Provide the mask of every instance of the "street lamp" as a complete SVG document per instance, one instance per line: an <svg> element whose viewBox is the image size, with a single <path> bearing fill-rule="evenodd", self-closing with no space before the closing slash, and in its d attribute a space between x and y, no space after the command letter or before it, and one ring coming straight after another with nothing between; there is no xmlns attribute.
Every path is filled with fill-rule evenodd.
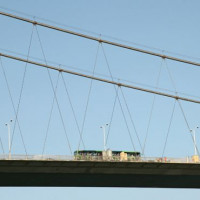
<svg viewBox="0 0 200 200"><path fill-rule="evenodd" d="M103 132L103 141L104 147L104 151L106 151L106 126L108 126L108 124L104 124L106 125L103 125L99 128L102 128Z"/></svg>
<svg viewBox="0 0 200 200"><path fill-rule="evenodd" d="M11 118L10 123L8 123L4 124L8 127L8 142L9 156L9 160L11 157L11 144L10 140L11 130L11 124L13 120Z"/></svg>
<svg viewBox="0 0 200 200"><path fill-rule="evenodd" d="M191 135L192 134L194 145L194 155L197 155L197 150L196 137L196 129L200 128L197 126L195 128L190 130Z"/></svg>

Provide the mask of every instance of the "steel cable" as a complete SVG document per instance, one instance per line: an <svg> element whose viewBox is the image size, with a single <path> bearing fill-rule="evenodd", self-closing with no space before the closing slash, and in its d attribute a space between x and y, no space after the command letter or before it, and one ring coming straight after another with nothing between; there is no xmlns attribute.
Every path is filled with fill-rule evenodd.
<svg viewBox="0 0 200 200"><path fill-rule="evenodd" d="M17 107L16 112L14 123L13 133L11 138L11 142L10 151L11 151L14 138L15 131L16 125L16 124L18 121L18 117L20 106L22 96L23 92L23 90L25 82L25 78L27 70L27 66L28 62L26 62L25 65L25 67L23 75L21 87L20 92L18 103ZM32 29L29 45L28 48L27 61L28 61L30 53L30 52L32 41L34 29L35 26L33 24ZM19 126L19 130L22 141L26 155L27 157L28 153L27 155L27 150L25 144L22 133L21 129Z"/></svg>
<svg viewBox="0 0 200 200"><path fill-rule="evenodd" d="M142 152L143 156L145 154L145 150L147 139L149 132L150 125L152 117L154 107L156 96L154 93L152 105L151 107L150 114L147 127L146 132L144 143ZM162 58L161 64L159 70L158 76L156 82L156 87L157 89L159 84L161 72L162 68L163 60Z"/></svg>
<svg viewBox="0 0 200 200"><path fill-rule="evenodd" d="M124 94L122 89L120 86L120 88L122 95L123 98L128 112L129 114L130 119L135 132L140 146L142 152L142 145L140 140L139 135L134 122L133 119L132 115L130 111L129 107Z"/></svg>
<svg viewBox="0 0 200 200"><path fill-rule="evenodd" d="M164 155L167 143L168 139L171 126L174 114L176 103L177 100L175 100L174 103L171 116L170 119L169 125L168 128L166 137L164 145L162 155L162 159L164 156Z"/></svg>
<svg viewBox="0 0 200 200"><path fill-rule="evenodd" d="M89 103L91 91L92 91L93 79L91 79L88 93L87 97L86 106L85 108L83 120L81 129L81 133L80 138L78 144L78 152L80 149L80 145L81 141L83 138L83 132L85 124L87 113ZM97 63L98 56L99 50L99 46L100 46L98 43L97 51L95 57L94 65L93 69L92 76L94 76Z"/></svg>
<svg viewBox="0 0 200 200"><path fill-rule="evenodd" d="M121 110L125 123L126 126L128 131L132 146L133 146L134 151L136 151L136 150L133 140L128 124L127 119L126 121L125 113L124 113L122 105L118 95L116 95L120 106ZM113 77L111 71L108 61L104 48L101 42L101 45L104 57L105 57L105 59L108 69L112 82L113 81ZM117 90L115 85L113 86L116 94L117 94Z"/></svg>
<svg viewBox="0 0 200 200"><path fill-rule="evenodd" d="M5 69L4 69L1 57L0 55L0 62L4 77L8 91L10 99L11 99L11 103L15 114L16 116L16 110L14 104L13 98L12 97L10 88L6 74ZM2 147L3 153L4 151L3 145L1 140ZM17 121L19 128L20 126L19 125L18 118Z"/></svg>
<svg viewBox="0 0 200 200"><path fill-rule="evenodd" d="M190 59L192 59L199 60L200 58L199 57L195 57L182 54L175 52L168 51L155 47L142 44L130 41L123 39L118 38L108 35L104 35L88 30L72 26L51 20L35 16L19 11L15 10L0 6L0 8L5 10L8 11L14 12L14 13L22 15L27 16L34 19L34 21L30 22L30 20L29 22L35 24L33 23L38 23L35 21L35 17L36 19L51 23L57 25L64 27L69 28L87 33L98 36L100 35L105 38L108 38L112 40L117 41L124 43L131 44L129 45L134 45L142 48L149 49L153 51L154 50L160 52L164 52L169 54L172 55L183 57ZM5 16L14 18L19 20L20 17L16 18L12 15L8 13L1 12L0 14L4 15ZM160 54L160 57L164 58L165 56L166 55ZM51 27L47 27L45 28L49 28ZM40 22L39 23L40 25Z"/></svg>
<svg viewBox="0 0 200 200"><path fill-rule="evenodd" d="M84 72L90 74L92 74L92 71L86 70L84 70L80 68L73 66L66 65L62 63L58 63L54 61L47 60L47 63L50 63L56 65L62 66L64 67L63 70L61 68L60 70L64 72L64 69L67 68L68 68L80 71L80 72ZM131 83L139 86L146 87L150 88L155 89L155 88L156 87L148 84L147 84L136 82L129 80L128 80L113 76L114 81L115 80L119 80L123 81L127 83ZM27 55L24 55L24 54L9 50L1 48L0 49L1 50L17 55L20 55L24 57ZM198 96L181 92L177 92L180 94L186 96L200 99L200 96ZM174 91L164 88L161 88L160 87L156 88L157 89L161 91L165 91L169 92L174 93ZM106 78L110 78L110 76L96 72L95 74L102 77ZM37 57L34 57L29 55L29 58L40 61L44 61L45 60ZM19 60L19 58L15 57L16 60ZM5 56L5 57L7 56L2 54L1 56ZM13 58L14 60L14 57ZM30 59L29 60L30 62Z"/></svg>
<svg viewBox="0 0 200 200"><path fill-rule="evenodd" d="M0 136L0 141L3 154L5 154L5 153L2 141L1 137Z"/></svg>
<svg viewBox="0 0 200 200"><path fill-rule="evenodd" d="M63 81L65 90L69 101L72 112L74 117L77 128L82 142L84 148L85 150L85 145L83 139L81 135L81 133L77 118L75 112L74 108L73 107L71 99L68 91L66 83L63 76L62 72L61 71L61 76Z"/></svg>
<svg viewBox="0 0 200 200"><path fill-rule="evenodd" d="M55 96L56 103L58 108L59 113L63 127L65 135L67 142L71 155L72 155L72 151L71 147L67 133L64 121L60 107L58 101L57 96L56 96L54 87L52 79L48 68L47 69L47 70L50 81L53 92ZM46 56L45 56L43 47L41 41L37 27L36 25L36 30L38 38L42 52L46 65L47 65Z"/></svg>
<svg viewBox="0 0 200 200"><path fill-rule="evenodd" d="M115 108L118 97L119 86L118 85L117 90L114 101L113 108L111 114L111 116L108 128L108 132L106 138L106 146L107 144L107 143L110 132L113 119L114 113Z"/></svg>
<svg viewBox="0 0 200 200"><path fill-rule="evenodd" d="M190 102L200 104L200 101L195 99L192 99L181 96L173 95L171 94L149 89L135 86L136 85L129 85L124 83L120 83L115 81L112 81L108 79L104 79L96 76L93 76L77 72L69 70L62 68L58 68L54 66L48 65L30 60L28 60L28 61L22 58L13 56L11 55L0 53L0 56L15 60L16 60L27 63L25 62L41 67L50 69L70 74L77 76L95 80L102 82L128 88L140 91L158 95L163 96L170 98L179 99L181 100Z"/></svg>
<svg viewBox="0 0 200 200"><path fill-rule="evenodd" d="M55 88L55 92L53 96L53 100L52 103L49 117L46 131L45 138L42 151L42 157L44 154L45 148L46 146L47 138L49 130L51 119L54 105L55 101L55 97L57 90L58 84L59 82L60 72L58 72L58 75Z"/></svg>
<svg viewBox="0 0 200 200"><path fill-rule="evenodd" d="M81 34L83 33L73 31L66 29L58 27L44 23L39 22L34 20L30 20L30 19L11 14L0 11L0 15L2 15L13 18L19 20L29 23L30 23L47 28L58 31L66 33L80 37L106 44L122 48L138 52L146 54L157 57L165 58L171 60L188 64L198 66L200 66L200 63L191 61L192 60L181 59L181 58L165 55L152 51L147 50L140 48L139 48L132 46L126 45L119 43L103 39L97 38L99 37L95 37L85 34Z"/></svg>
<svg viewBox="0 0 200 200"><path fill-rule="evenodd" d="M184 118L185 122L190 133L191 133L191 130L188 122L185 114L181 104L179 100L178 101L179 105ZM197 151L198 155L199 157L200 155L199 150L195 142L194 137L190 134L194 145Z"/></svg>
<svg viewBox="0 0 200 200"><path fill-rule="evenodd" d="M191 133L191 131L188 120L187 119L184 111L180 101L179 100L178 98L178 103L184 118L185 122L190 133ZM165 60L166 67L171 81L174 88L176 94L178 95L177 88L176 90L176 85L174 81L171 73L168 66L166 61ZM199 150L192 135L193 134L190 134L194 145L197 151L198 155L199 157L200 155Z"/></svg>

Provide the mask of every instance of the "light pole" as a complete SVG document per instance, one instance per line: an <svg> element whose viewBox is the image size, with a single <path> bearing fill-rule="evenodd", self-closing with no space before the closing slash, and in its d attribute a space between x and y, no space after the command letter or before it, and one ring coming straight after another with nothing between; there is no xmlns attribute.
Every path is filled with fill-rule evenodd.
<svg viewBox="0 0 200 200"><path fill-rule="evenodd" d="M190 130L191 135L192 134L194 145L194 155L197 155L197 150L196 137L196 129L200 128L197 126L195 128Z"/></svg>
<svg viewBox="0 0 200 200"><path fill-rule="evenodd" d="M104 124L106 125L103 125L99 128L102 128L103 132L103 141L104 147L104 151L106 151L106 126L108 126L108 124Z"/></svg>
<svg viewBox="0 0 200 200"><path fill-rule="evenodd" d="M10 123L8 123L4 124L8 127L8 142L9 156L9 160L11 157L11 144L10 140L11 130L11 124L13 120L11 118Z"/></svg>

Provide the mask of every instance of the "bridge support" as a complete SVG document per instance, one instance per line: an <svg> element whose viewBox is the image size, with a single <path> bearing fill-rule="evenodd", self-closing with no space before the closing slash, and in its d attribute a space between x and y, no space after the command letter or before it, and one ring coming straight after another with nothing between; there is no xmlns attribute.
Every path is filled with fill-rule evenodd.
<svg viewBox="0 0 200 200"><path fill-rule="evenodd" d="M200 188L200 164L184 164L162 163L147 163L115 162L97 162L75 161L22 161L6 160L4 161L0 161L0 186L25 186L70 187L143 187L166 188Z"/></svg>

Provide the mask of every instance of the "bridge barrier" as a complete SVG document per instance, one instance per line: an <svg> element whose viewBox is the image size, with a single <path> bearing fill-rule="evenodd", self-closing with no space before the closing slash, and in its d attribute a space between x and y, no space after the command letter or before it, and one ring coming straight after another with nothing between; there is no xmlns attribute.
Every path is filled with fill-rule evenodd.
<svg viewBox="0 0 200 200"><path fill-rule="evenodd" d="M153 163L157 162L164 163L199 163L200 165L200 159L194 159L194 156L181 158L155 157L136 157L134 156L126 158L128 159L123 159L123 157L119 156L108 156L106 159L101 156L80 155L75 156L65 155L19 155L0 155L0 160L23 160L48 161L93 161L108 162L106 161L113 162L146 162Z"/></svg>

